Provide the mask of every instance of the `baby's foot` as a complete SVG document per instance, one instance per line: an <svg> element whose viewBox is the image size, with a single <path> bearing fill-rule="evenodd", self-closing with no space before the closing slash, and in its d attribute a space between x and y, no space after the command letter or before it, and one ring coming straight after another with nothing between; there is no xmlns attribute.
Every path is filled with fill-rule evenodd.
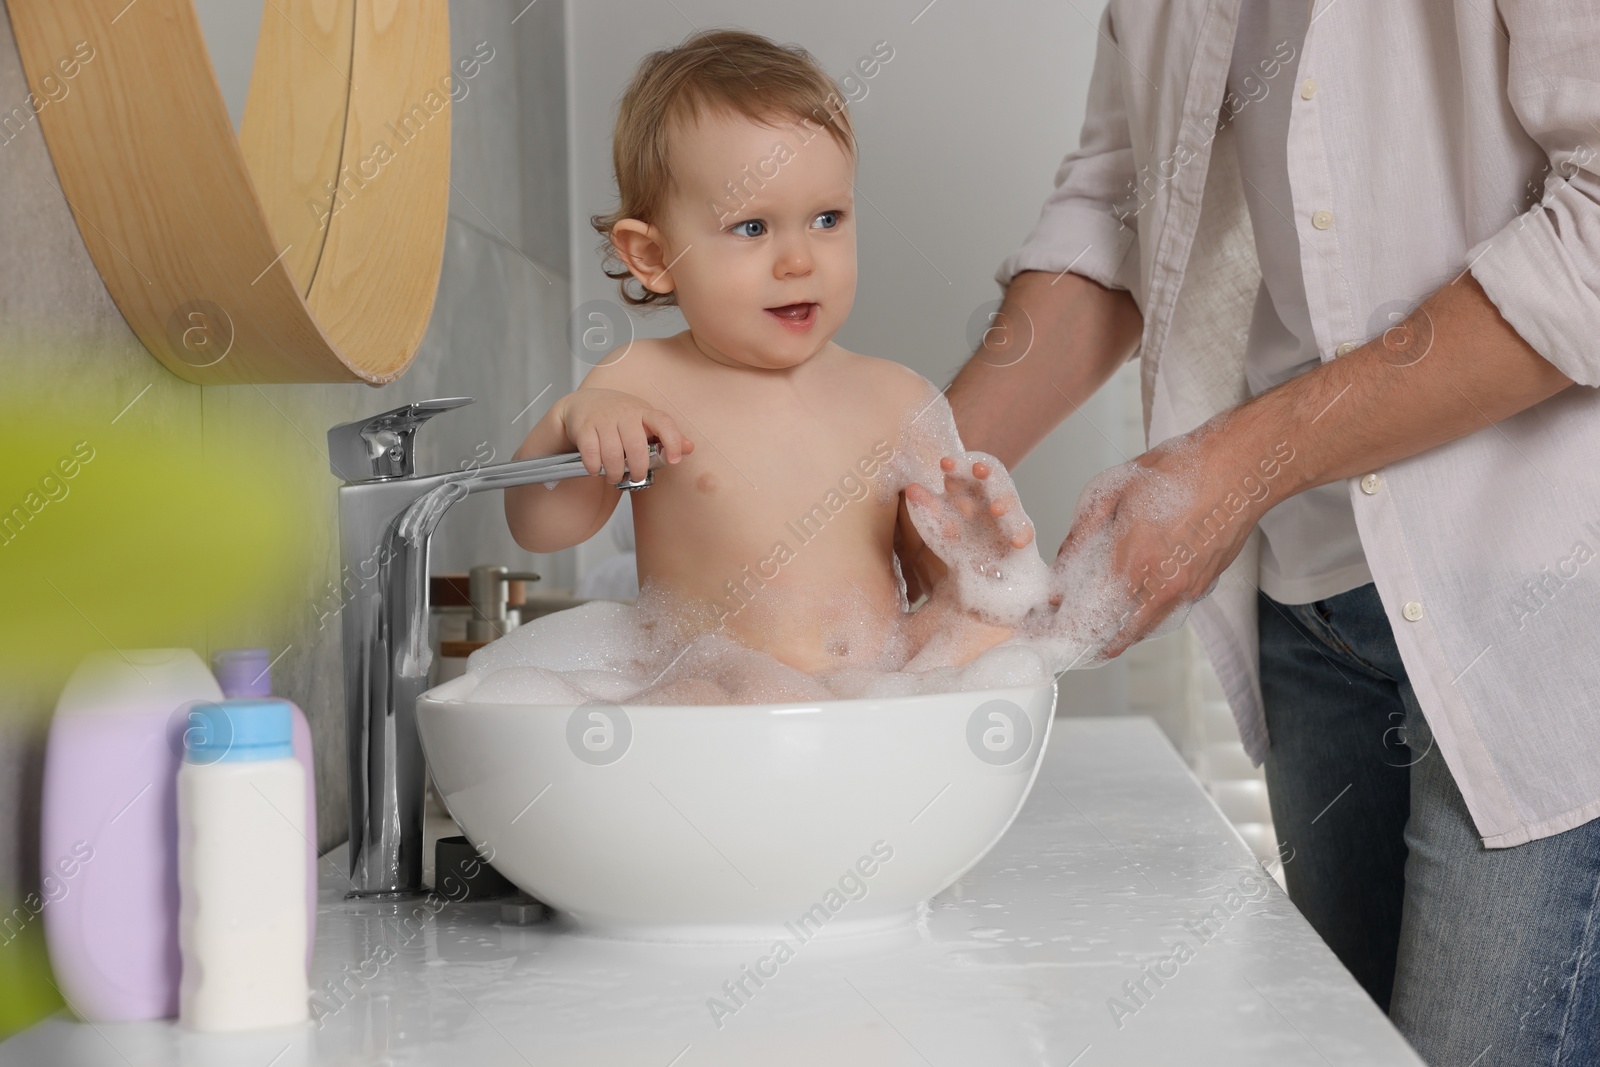
<svg viewBox="0 0 1600 1067"><path fill-rule="evenodd" d="M1034 529L1023 512L1014 484L1002 465L983 453L967 452L958 460L947 456L940 461L945 483L943 494L936 494L918 483L909 484L904 493L913 523L929 548L945 562L955 583L955 594L960 606L998 624L1015 625L1045 599L1048 570L1034 546Z"/></svg>

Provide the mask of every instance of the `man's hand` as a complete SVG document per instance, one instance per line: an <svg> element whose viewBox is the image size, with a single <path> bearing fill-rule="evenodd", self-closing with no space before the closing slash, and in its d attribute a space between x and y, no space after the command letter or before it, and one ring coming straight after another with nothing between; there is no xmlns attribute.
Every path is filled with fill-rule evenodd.
<svg viewBox="0 0 1600 1067"><path fill-rule="evenodd" d="M1282 498L1283 472L1293 462L1294 450L1287 440L1262 449L1234 430L1225 416L1097 476L1080 495L1072 526L1052 568L1052 602L1058 609L1051 629L1082 648L1080 667L1116 657L1136 642L1180 626L1191 605L1209 593L1263 513Z"/></svg>

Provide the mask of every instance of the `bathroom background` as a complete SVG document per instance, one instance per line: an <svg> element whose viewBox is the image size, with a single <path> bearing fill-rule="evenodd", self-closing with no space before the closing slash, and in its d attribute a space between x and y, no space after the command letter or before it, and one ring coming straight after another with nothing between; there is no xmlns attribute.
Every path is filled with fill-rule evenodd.
<svg viewBox="0 0 1600 1067"><path fill-rule="evenodd" d="M344 840L347 819L334 496L323 437L331 425L423 398L468 395L478 403L433 421L420 437L422 471L507 459L531 425L588 370L570 313L585 302L613 299L586 218L611 206L610 135L615 101L641 55L704 27L741 26L808 48L845 87L861 146L858 192L860 283L853 315L837 340L848 348L901 361L943 387L965 360L999 291L991 275L1033 225L1062 154L1076 143L1097 36L1097 5L1003 0L977 5L948 0L816 0L800 6L774 0L451 0L451 57L491 53L452 110L450 215L438 294L426 338L412 368L394 385L195 386L172 375L142 348L104 289L57 183L45 142L26 107L27 88L7 17L0 28L0 423L37 429L30 447L64 452L86 439L96 451L71 491L0 548L0 600L8 617L0 657L0 920L36 885L42 740L59 686L79 655L109 648L270 646L275 690L306 710L317 743L318 845L324 851ZM1214 679L1187 630L1135 648L1113 664L1061 677L1061 715L1153 715L1260 855L1272 853L1263 786L1243 755ZM1064 538L1078 491L1093 474L1142 451L1136 372L1129 366L1013 472L1047 554ZM497 493L458 504L433 542L435 574L491 562L540 572L545 588L567 589L618 549L609 529L576 549L541 557L518 550L506 532ZM197 2L224 92L238 121L261 5L227 0ZM7 930L0 952L0 1035L57 1006L47 990L17 978L42 964L38 923ZM0 466L0 502L7 510L38 477L15 453ZM640 336L681 329L674 311L632 319ZM892 55L865 79L854 66L875 51ZM18 655L22 633L50 654ZM115 508L97 507L93 496L116 486Z"/></svg>

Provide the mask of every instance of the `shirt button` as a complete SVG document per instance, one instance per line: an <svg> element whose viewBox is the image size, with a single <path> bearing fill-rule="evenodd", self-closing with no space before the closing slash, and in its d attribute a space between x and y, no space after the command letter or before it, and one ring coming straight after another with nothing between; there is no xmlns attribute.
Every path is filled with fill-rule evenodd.
<svg viewBox="0 0 1600 1067"><path fill-rule="evenodd" d="M1333 225L1333 217L1331 212L1327 210L1319 210L1312 215L1311 220L1313 227L1319 230L1327 230Z"/></svg>
<svg viewBox="0 0 1600 1067"><path fill-rule="evenodd" d="M1315 96L1317 89L1317 83L1315 79L1311 78L1306 78L1301 85L1301 97L1305 100L1310 100Z"/></svg>
<svg viewBox="0 0 1600 1067"><path fill-rule="evenodd" d="M1377 493L1381 485L1381 481L1377 473L1367 473L1360 481L1360 487L1363 492L1368 495L1373 495Z"/></svg>
<svg viewBox="0 0 1600 1067"><path fill-rule="evenodd" d="M1419 601L1409 601L1403 606L1402 613L1406 620L1414 622L1420 620L1423 616L1423 607Z"/></svg>
<svg viewBox="0 0 1600 1067"><path fill-rule="evenodd" d="M1334 353L1336 357L1341 357L1350 353L1360 346L1354 342L1344 342L1337 346Z"/></svg>

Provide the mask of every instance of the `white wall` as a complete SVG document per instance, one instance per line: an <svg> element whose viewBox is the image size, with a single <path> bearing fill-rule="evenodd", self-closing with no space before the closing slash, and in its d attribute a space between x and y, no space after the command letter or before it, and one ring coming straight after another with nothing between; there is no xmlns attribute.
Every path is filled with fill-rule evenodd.
<svg viewBox="0 0 1600 1067"><path fill-rule="evenodd" d="M851 109L860 145L858 188L860 283L854 310L837 341L854 351L899 360L944 387L969 355L968 322L976 310L1000 295L992 274L1032 227L1062 154L1076 145L1096 40L1091 4L1042 4L1035 0L861 2L857 0L672 0L583 0L569 5L567 16L574 302L616 298L611 283L601 274L587 217L614 206L609 144L616 101L644 53L676 43L696 29L736 26L808 48L837 80L882 40L895 52ZM1051 552L1065 535L1076 495L1091 475L1123 459L1127 377L1122 377L1058 430L1015 471L1024 505L1037 524L1041 546ZM1127 706L1127 668L1115 665L1063 679L1063 701L1115 712ZM675 312L635 318L639 335L664 335L683 328ZM580 552L580 569L612 551L604 532Z"/></svg>
<svg viewBox="0 0 1600 1067"><path fill-rule="evenodd" d="M204 36L214 72L235 129L241 128L265 0L192 0Z"/></svg>

